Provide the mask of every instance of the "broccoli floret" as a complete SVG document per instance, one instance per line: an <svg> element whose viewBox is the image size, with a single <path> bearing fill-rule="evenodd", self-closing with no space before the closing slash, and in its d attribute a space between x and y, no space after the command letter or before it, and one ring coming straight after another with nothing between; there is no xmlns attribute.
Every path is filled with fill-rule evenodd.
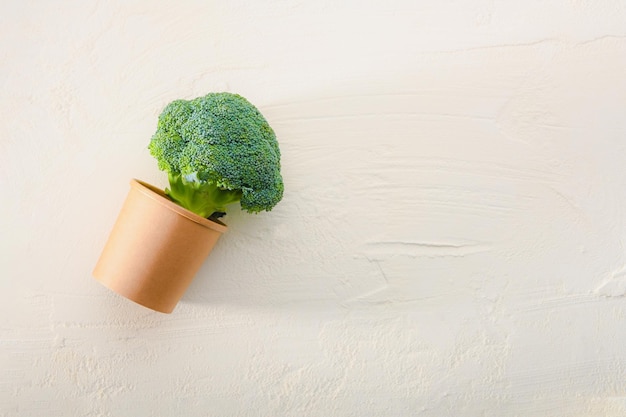
<svg viewBox="0 0 626 417"><path fill-rule="evenodd" d="M280 171L280 152L274 132L257 108L240 95L228 93L211 93L205 96L190 100L176 100L167 105L159 117L157 130L149 145L150 152L157 159L159 168L168 172L170 188L165 191L175 202L203 217L209 217L215 213L226 212L226 205L239 201L243 210L253 213L270 210L282 199L284 187Z"/></svg>

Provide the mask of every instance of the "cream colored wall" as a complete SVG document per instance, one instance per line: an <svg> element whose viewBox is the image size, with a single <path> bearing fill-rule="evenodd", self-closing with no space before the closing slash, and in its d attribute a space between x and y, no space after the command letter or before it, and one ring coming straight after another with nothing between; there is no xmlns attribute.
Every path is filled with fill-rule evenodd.
<svg viewBox="0 0 626 417"><path fill-rule="evenodd" d="M355 416L359 417L526 416L625 416L626 410L626 4L622 1L260 1L88 1L27 2L14 0L0 4L0 215L0 416ZM241 93L258 106L275 129L282 147L286 197L273 212L252 216L235 211L228 216L229 229L172 316L151 312L110 293L89 276L134 176L163 187L166 181L146 149L160 111L168 101L224 90Z"/></svg>

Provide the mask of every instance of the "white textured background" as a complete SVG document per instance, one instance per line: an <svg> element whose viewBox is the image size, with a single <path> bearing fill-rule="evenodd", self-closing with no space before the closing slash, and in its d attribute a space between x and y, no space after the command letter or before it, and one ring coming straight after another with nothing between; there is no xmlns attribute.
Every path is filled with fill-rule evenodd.
<svg viewBox="0 0 626 417"><path fill-rule="evenodd" d="M626 7L625 1L279 1L4 1L0 12L0 416L146 416L563 417L626 416ZM233 210L227 221L230 227L173 315L157 314L116 296L91 279L91 271L134 176L163 187L167 181L146 149L159 113L168 101L224 90L241 93L258 106L276 130L282 150L286 195L273 212L252 216Z"/></svg>

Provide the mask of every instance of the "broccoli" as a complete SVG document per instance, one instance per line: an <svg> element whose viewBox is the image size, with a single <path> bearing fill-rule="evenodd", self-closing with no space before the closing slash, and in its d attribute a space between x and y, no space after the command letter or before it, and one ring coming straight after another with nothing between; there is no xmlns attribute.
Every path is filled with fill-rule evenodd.
<svg viewBox="0 0 626 417"><path fill-rule="evenodd" d="M280 171L280 152L274 132L257 108L240 95L228 93L211 93L205 96L190 100L176 100L167 105L159 117L157 129L149 144L150 153L157 159L159 168L168 172L170 188L164 191L176 203L205 218L215 218L225 213L227 205L239 201L242 209L252 213L271 210L282 198L284 187Z"/></svg>

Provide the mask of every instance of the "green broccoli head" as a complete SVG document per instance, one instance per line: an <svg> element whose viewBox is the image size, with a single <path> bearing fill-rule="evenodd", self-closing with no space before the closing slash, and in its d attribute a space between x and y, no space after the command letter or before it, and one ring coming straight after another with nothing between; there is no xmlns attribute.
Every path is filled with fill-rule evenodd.
<svg viewBox="0 0 626 417"><path fill-rule="evenodd" d="M271 210L282 198L284 186L280 172L280 152L274 132L257 108L240 95L228 93L211 93L205 96L190 100L176 100L167 105L159 117L157 130L149 145L150 152L157 159L159 168L168 172L170 187L166 192L175 201L184 207L204 217L209 217L213 214L226 211L225 205L239 201L243 209L252 213Z"/></svg>

